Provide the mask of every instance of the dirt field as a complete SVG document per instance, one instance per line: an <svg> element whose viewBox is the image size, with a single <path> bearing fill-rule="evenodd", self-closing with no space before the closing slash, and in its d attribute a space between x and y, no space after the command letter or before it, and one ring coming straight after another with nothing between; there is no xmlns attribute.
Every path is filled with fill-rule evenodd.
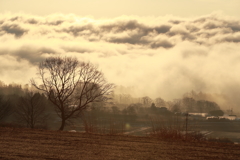
<svg viewBox="0 0 240 160"><path fill-rule="evenodd" d="M225 160L230 159L235 160L240 159L240 145L226 144L220 144L207 142L203 143L176 141L169 141L146 137L122 136L99 135L65 132L22 129L4 128L0 128L0 159L64 159L68 160L75 159L107 159L142 160L167 159L171 160L176 159L198 159Z"/></svg>

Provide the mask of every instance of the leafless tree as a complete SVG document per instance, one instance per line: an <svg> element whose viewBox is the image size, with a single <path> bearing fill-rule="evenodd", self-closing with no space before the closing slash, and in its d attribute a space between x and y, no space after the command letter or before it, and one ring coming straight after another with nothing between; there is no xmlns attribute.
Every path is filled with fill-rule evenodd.
<svg viewBox="0 0 240 160"><path fill-rule="evenodd" d="M150 107L151 104L153 100L149 97L147 96L141 98L142 102L142 103L145 107L147 107L145 106Z"/></svg>
<svg viewBox="0 0 240 160"><path fill-rule="evenodd" d="M166 107L166 102L161 98L159 97L155 99L155 103L157 107Z"/></svg>
<svg viewBox="0 0 240 160"><path fill-rule="evenodd" d="M38 126L42 125L46 122L47 116L45 113L46 99L46 98L38 93L28 92L26 92L25 96L20 97L19 102L16 107L15 112L16 118L18 122L26 124L28 128L35 128L38 124Z"/></svg>
<svg viewBox="0 0 240 160"><path fill-rule="evenodd" d="M65 126L67 120L72 118L81 116L82 111L88 108L92 102L102 102L108 100L111 93L114 85L110 83L107 83L103 76L103 73L99 71L97 67L90 63L80 62L75 58L69 57L62 58L60 57L51 57L40 63L38 73L43 84L40 88L36 83L34 79L31 80L33 86L42 91L46 94L50 101L54 104L56 113L61 119L61 125L59 130L63 130Z"/></svg>
<svg viewBox="0 0 240 160"><path fill-rule="evenodd" d="M5 119L5 118L11 114L11 106L8 100L5 100L3 95L0 95L0 122Z"/></svg>

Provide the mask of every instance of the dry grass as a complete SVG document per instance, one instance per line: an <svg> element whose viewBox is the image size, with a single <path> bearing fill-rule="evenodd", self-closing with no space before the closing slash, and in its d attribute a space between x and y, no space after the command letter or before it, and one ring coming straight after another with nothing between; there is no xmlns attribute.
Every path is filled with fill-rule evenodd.
<svg viewBox="0 0 240 160"><path fill-rule="evenodd" d="M74 159L116 159L135 159L139 160L154 159L208 159L223 159L225 160L230 159L235 160L240 158L240 145L227 144L221 143L213 143L207 142L201 143L178 141L160 140L155 138L145 137L124 136L114 135L116 136L104 135L100 135L76 133L52 131L9 128L0 128L0 159Z"/></svg>
<svg viewBox="0 0 240 160"><path fill-rule="evenodd" d="M193 131L193 130L186 132L185 124L182 121L180 124L179 119L176 124L176 121L164 120L163 118L159 117L155 117L151 118L151 123L152 129L149 133L150 136L155 137L162 139L178 140L197 141L205 141L207 140L205 136L198 131ZM188 128L189 130L189 127Z"/></svg>
<svg viewBox="0 0 240 160"><path fill-rule="evenodd" d="M103 122L96 117L94 116L90 116L86 117L82 117L83 124L85 132L87 133L104 134L114 135L123 134L125 132L124 123L122 122L117 121L114 117L110 117L108 122Z"/></svg>

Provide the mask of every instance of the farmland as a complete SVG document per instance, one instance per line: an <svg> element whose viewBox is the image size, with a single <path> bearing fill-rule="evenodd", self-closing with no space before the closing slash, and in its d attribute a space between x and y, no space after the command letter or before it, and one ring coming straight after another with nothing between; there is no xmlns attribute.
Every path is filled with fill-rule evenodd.
<svg viewBox="0 0 240 160"><path fill-rule="evenodd" d="M141 159L182 159L230 159L235 160L240 158L240 145L206 142L189 142L177 140L176 141L170 140L162 140L151 137L147 137L115 135L108 135L77 133L79 132L73 133L64 131L60 132L58 131L36 130L17 128L12 128L2 127L0 130L0 159Z"/></svg>

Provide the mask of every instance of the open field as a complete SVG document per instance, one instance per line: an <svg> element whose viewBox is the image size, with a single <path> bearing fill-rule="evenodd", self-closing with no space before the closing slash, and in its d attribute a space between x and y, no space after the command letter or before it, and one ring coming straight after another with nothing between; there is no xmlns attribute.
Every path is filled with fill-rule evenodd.
<svg viewBox="0 0 240 160"><path fill-rule="evenodd" d="M220 144L207 142L202 143L192 142L159 140L155 138L147 137L128 136L98 135L78 133L65 132L38 130L10 128L0 128L0 159L136 159L140 160L153 159L207 159L223 159L225 160L230 159L235 160L240 158L240 145L227 144L221 143Z"/></svg>

